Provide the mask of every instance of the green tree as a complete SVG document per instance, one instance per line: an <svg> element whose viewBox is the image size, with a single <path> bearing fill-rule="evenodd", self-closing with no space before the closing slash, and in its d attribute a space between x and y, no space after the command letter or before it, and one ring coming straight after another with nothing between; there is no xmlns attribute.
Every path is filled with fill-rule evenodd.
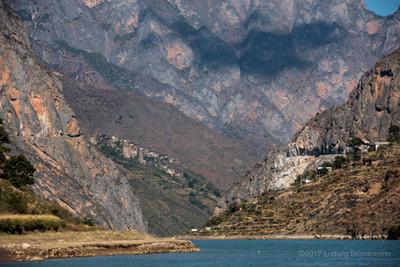
<svg viewBox="0 0 400 267"><path fill-rule="evenodd" d="M240 205L238 203L234 202L234 203L229 204L227 208L227 212L228 214L232 214L240 210Z"/></svg>
<svg viewBox="0 0 400 267"><path fill-rule="evenodd" d="M350 153L350 157L352 161L357 162L361 159L361 151L358 147L354 147L352 151Z"/></svg>
<svg viewBox="0 0 400 267"><path fill-rule="evenodd" d="M320 166L325 168L329 167L333 167L333 164L330 162L325 162Z"/></svg>
<svg viewBox="0 0 400 267"><path fill-rule="evenodd" d="M28 185L34 184L34 179L33 175L35 171L34 167L31 164L22 154L17 156L13 156L5 162L3 169L5 178L9 180L14 186L18 187L22 187Z"/></svg>
<svg viewBox="0 0 400 267"><path fill-rule="evenodd" d="M348 146L351 147L357 147L364 144L364 143L360 138L356 137L353 138L348 141Z"/></svg>
<svg viewBox="0 0 400 267"><path fill-rule="evenodd" d="M389 142L393 142L395 143L400 142L400 127L395 125L393 125L389 127L388 134L388 140Z"/></svg>
<svg viewBox="0 0 400 267"><path fill-rule="evenodd" d="M310 171L305 171L302 175L298 175L295 180L293 184L292 185L296 187L298 187L306 183L306 180L312 181L316 181L317 179L317 175L316 171L312 170Z"/></svg>
<svg viewBox="0 0 400 267"><path fill-rule="evenodd" d="M335 159L333 163L333 168L335 169L339 169L343 168L347 166L349 162L349 159L345 157L341 156L337 156L336 158L335 156Z"/></svg>
<svg viewBox="0 0 400 267"><path fill-rule="evenodd" d="M9 152L9 149L4 146L4 144L8 144L9 142L8 134L2 125L3 121L0 117L0 166L2 166L6 160L5 152Z"/></svg>
<svg viewBox="0 0 400 267"><path fill-rule="evenodd" d="M9 142L8 133L7 133L2 125L0 125L0 144L8 144Z"/></svg>
<svg viewBox="0 0 400 267"><path fill-rule="evenodd" d="M327 167L323 167L325 168L319 169L318 174L318 175L322 177L323 176L327 175L329 173L329 169L328 171Z"/></svg>

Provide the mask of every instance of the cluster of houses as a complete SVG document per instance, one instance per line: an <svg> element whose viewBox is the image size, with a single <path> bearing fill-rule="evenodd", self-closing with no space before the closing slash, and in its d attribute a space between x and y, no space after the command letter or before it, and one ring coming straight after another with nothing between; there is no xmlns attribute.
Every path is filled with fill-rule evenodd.
<svg viewBox="0 0 400 267"><path fill-rule="evenodd" d="M358 146L356 146L360 151L362 153L367 153L371 151L376 151L380 148L378 147L386 146L390 144L390 142L384 141L380 141L372 143L364 142L365 143ZM319 166L316 168L316 172L318 177L330 172L334 169L333 168L329 166ZM352 153L354 151L354 147L349 146L348 148L347 146L343 154L337 154L340 155L344 155ZM371 159L367 158L363 160L363 164L366 165L372 165L373 161ZM306 181L306 183L308 182L312 182L310 181Z"/></svg>
<svg viewBox="0 0 400 267"><path fill-rule="evenodd" d="M384 146L386 146L390 144L390 142L384 141L378 141L380 142L376 142L369 144L371 143L365 143L356 147L359 149L360 149L361 152L364 153L371 151L377 151L379 147ZM346 154L350 153L354 151L354 147L346 147L346 151L345 149Z"/></svg>

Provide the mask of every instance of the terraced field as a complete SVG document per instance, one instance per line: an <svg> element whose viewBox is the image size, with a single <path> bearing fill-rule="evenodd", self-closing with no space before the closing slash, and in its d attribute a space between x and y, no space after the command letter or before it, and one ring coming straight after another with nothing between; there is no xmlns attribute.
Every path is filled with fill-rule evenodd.
<svg viewBox="0 0 400 267"><path fill-rule="evenodd" d="M299 235L303 234L316 236L333 235L354 238L384 238L398 234L400 227L400 208L398 204L400 200L400 145L396 144L375 152L370 152L362 157L371 159L371 165L365 165L361 162L354 162L346 168L335 170L315 182L281 191L270 191L260 197L248 200L240 204L232 205L222 214L210 219L207 230L200 231L199 235L255 236L282 235Z"/></svg>

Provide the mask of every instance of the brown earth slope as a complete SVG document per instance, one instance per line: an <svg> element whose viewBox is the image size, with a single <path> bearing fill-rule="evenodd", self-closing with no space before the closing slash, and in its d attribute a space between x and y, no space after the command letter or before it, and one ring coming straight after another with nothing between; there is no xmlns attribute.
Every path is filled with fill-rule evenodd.
<svg viewBox="0 0 400 267"><path fill-rule="evenodd" d="M101 151L115 162L126 169L129 175L129 183L135 190L141 203L143 214L148 222L149 233L164 236L171 236L183 233L191 228L198 228L202 226L212 214L220 192L209 182L202 176L194 172L182 163L171 157L157 152L148 150L121 139L115 137L101 136L96 137L91 137L90 141L98 147Z"/></svg>
<svg viewBox="0 0 400 267"><path fill-rule="evenodd" d="M66 99L76 113L77 118L81 125L83 133L90 135L96 134L115 135L134 142L142 146L171 156L185 163L194 171L201 174L217 186L224 189L228 186L237 181L259 156L260 150L242 140L235 139L214 131L179 112L174 106L149 99L137 93L124 90L118 90L106 85L95 86L86 82L80 84L76 81L63 76L62 80ZM102 79L94 73L90 73L100 84Z"/></svg>
<svg viewBox="0 0 400 267"><path fill-rule="evenodd" d="M295 235L309 235L317 237L321 235L350 237L355 238L377 238L386 237L390 230L395 232L400 230L400 208L398 204L400 200L400 144L396 144L384 149L370 153L368 157L374 161L372 166L355 165L342 169L336 170L325 176L321 177L319 181L301 186L277 191L269 191L256 198L247 200L239 204L232 204L224 214L214 217L210 221L211 231L203 231L202 235L248 235L252 236Z"/></svg>

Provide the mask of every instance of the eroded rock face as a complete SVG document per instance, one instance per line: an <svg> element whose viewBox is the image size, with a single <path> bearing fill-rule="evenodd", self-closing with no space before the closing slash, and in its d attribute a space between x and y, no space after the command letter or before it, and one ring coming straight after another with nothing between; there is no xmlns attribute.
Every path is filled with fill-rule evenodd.
<svg viewBox="0 0 400 267"><path fill-rule="evenodd" d="M318 115L306 124L295 136L292 143L289 144L290 155L301 155L317 153L321 154L342 152L350 139L356 137L366 142L372 143L378 141L386 141L388 134L388 130L391 125L399 125L400 121L399 109L400 97L400 50L397 50L377 63L374 68L364 74L360 80L356 89L351 93L348 101L343 105L335 109L328 110Z"/></svg>
<svg viewBox="0 0 400 267"><path fill-rule="evenodd" d="M182 70L190 67L192 59L192 53L190 49L191 48L180 46L182 45L176 44L172 44L169 48L168 46L166 58L168 62L177 68L177 69Z"/></svg>
<svg viewBox="0 0 400 267"><path fill-rule="evenodd" d="M107 159L82 136L73 112L65 102L61 93L62 87L55 74L45 71L36 61L29 43L29 39L24 30L24 25L8 10L0 0L0 115L3 119L8 131L19 149L23 150L32 162L37 170L33 190L48 199L54 200L77 216L92 218L100 224L106 227L116 229L135 229L143 231L147 231L147 226L142 214L140 204L126 178L112 161Z"/></svg>
<svg viewBox="0 0 400 267"><path fill-rule="evenodd" d="M87 7L92 8L104 2L104 0L83 0L83 2Z"/></svg>
<svg viewBox="0 0 400 267"><path fill-rule="evenodd" d="M242 181L230 188L218 204L220 208L225 208L227 204L235 202L240 202L244 200L258 196L269 190L281 189L290 187L295 180L297 176L302 174L308 170L312 170L326 162L333 161L336 155L322 155L318 157L305 155L288 157L287 153L283 150L279 150L275 151L271 151L267 156L265 160L259 163L250 171L246 175Z"/></svg>
<svg viewBox="0 0 400 267"><path fill-rule="evenodd" d="M332 160L336 153L343 153L350 139L357 137L367 143L371 143L379 141L386 141L388 134L388 130L391 125L400 126L400 50L396 50L377 63L374 68L364 74L360 80L356 89L351 93L348 101L343 105L337 108L327 110L316 116L303 126L288 145L280 150L270 153L265 160L255 166L238 185L233 186L227 193L224 200L219 204L223 206L229 203L257 196L271 189L288 187L298 175L311 166L317 165L325 160Z"/></svg>
<svg viewBox="0 0 400 267"><path fill-rule="evenodd" d="M361 1L349 0L321 1L270 0L256 1L251 0L235 1L216 0L210 1L150 0L84 1L80 0L40 1L14 0L9 3L22 16L29 27L36 52L47 64L72 77L80 76L81 68L78 59L84 51L92 56L105 58L109 62L130 72L125 78L104 74L106 78L118 87L134 88L147 96L172 104L188 116L216 130L240 137L257 145L267 145L269 139L287 142L300 127L317 112L343 103L359 78L378 58L398 47L400 30L399 12L389 17L379 17L368 11ZM153 79L162 86L157 87L149 83ZM97 66L102 62L95 59Z"/></svg>

